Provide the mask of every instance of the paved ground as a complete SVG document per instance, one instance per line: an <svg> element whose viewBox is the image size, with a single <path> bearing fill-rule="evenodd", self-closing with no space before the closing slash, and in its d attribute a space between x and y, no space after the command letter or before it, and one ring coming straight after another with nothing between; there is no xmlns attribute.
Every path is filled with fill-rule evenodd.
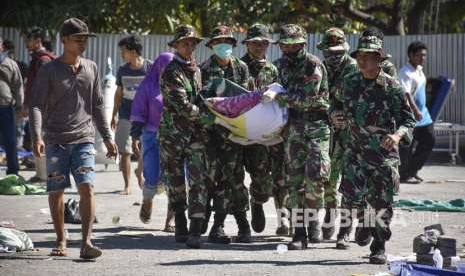
<svg viewBox="0 0 465 276"><path fill-rule="evenodd" d="M110 171L100 171L97 175L96 195L98 224L95 225L94 243L104 249L104 255L95 262L80 262L78 258L80 232L79 225L66 225L70 234L69 257L51 259L47 255L54 244L55 237L49 214L44 214L41 209L48 209L47 196L0 196L0 221L11 220L21 229L27 232L33 240L38 251L12 254L0 254L0 275L127 275L264 275L305 275L349 275L353 273L373 274L387 269L385 265L369 265L366 257L369 251L367 247L359 247L354 244L350 251L338 251L334 249L335 241L329 241L314 245L306 251L277 254L276 246L281 243L286 243L291 239L273 236L277 223L272 200L265 205L267 217L267 227L264 232L254 236L255 242L251 244L216 245L204 243L201 250L189 250L182 244L176 244L172 235L159 231L163 227L166 210L166 196L157 196L154 207L154 220L147 226L138 221L139 206L132 205L140 200L140 190L133 185L133 195L122 196L117 193L122 186L122 176L110 166ZM460 253L465 241L465 217L463 213L447 213L413 212L397 210L393 226L393 237L387 246L388 254L408 254L411 250L413 238L421 232L424 226L435 223L442 223L447 235L457 238ZM416 185L402 185L399 198L446 199L465 198L465 167L427 166L421 173L427 183ZM127 237L116 234L122 230L149 231L150 235L135 237ZM226 232L233 235L238 231L231 216L226 223ZM120 216L120 221L117 225L111 221L114 216ZM71 190L66 197L77 197L76 192ZM25 177L30 177L32 172L24 172Z"/></svg>

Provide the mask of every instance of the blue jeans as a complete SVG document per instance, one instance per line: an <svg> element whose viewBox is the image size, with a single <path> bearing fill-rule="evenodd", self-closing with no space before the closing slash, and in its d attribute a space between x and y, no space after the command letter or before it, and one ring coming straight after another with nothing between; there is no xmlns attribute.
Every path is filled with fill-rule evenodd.
<svg viewBox="0 0 465 276"><path fill-rule="evenodd" d="M76 185L84 184L93 186L95 179L95 150L92 143L82 143L78 144L64 144L46 145L46 152L47 178L47 192L62 191L66 188L71 187L70 177L70 173L73 175Z"/></svg>
<svg viewBox="0 0 465 276"><path fill-rule="evenodd" d="M143 173L145 181L143 187L143 194L144 198L153 198L156 192L156 187L158 183L160 175L160 154L157 136L156 132L146 131L144 130L141 136L142 151L143 163Z"/></svg>
<svg viewBox="0 0 465 276"><path fill-rule="evenodd" d="M2 136L7 160L7 174L18 174L19 168L17 153L16 127L15 110L13 106L0 106L0 135Z"/></svg>

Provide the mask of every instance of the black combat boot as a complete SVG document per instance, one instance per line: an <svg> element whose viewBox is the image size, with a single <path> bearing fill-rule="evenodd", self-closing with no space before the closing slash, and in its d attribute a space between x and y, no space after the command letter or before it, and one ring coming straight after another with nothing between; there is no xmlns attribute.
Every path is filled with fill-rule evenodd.
<svg viewBox="0 0 465 276"><path fill-rule="evenodd" d="M200 240L201 232L203 224L203 219L201 218L191 218L189 231L189 235L186 244L189 248L193 248L196 249L200 248Z"/></svg>
<svg viewBox="0 0 465 276"><path fill-rule="evenodd" d="M265 216L262 204L252 203L251 204L251 211L252 217L251 222L252 228L256 233L260 233L264 230L266 222Z"/></svg>
<svg viewBox="0 0 465 276"><path fill-rule="evenodd" d="M385 252L385 241L383 240L379 240L373 239L372 244L371 242L370 249L371 253L369 259L369 263L372 264L384 264L387 262L387 258Z"/></svg>
<svg viewBox="0 0 465 276"><path fill-rule="evenodd" d="M247 219L247 214L244 210L243 212L238 212L234 213L234 217L235 217L238 228L238 234L235 240L235 242L240 243L250 243L251 241L251 232L249 223Z"/></svg>
<svg viewBox="0 0 465 276"><path fill-rule="evenodd" d="M349 244L350 240L349 239L352 228L352 218L353 217L349 216L346 218L341 218L341 224L338 235L337 236L336 249L339 249L344 250L349 248Z"/></svg>
<svg viewBox="0 0 465 276"><path fill-rule="evenodd" d="M228 244L231 242L231 238L225 234L223 226L226 215L225 213L219 213L215 212L214 217L214 222L209 234L208 239L209 242L213 243L224 244Z"/></svg>
<svg viewBox="0 0 465 276"><path fill-rule="evenodd" d="M291 243L288 244L288 250L302 250L306 249L308 245L306 227L294 227L294 235Z"/></svg>
<svg viewBox="0 0 465 276"><path fill-rule="evenodd" d="M318 221L316 217L316 220L312 220L309 222L307 230L308 234L308 239L310 243L317 243L321 242L320 233L320 226Z"/></svg>
<svg viewBox="0 0 465 276"><path fill-rule="evenodd" d="M371 228L367 226L364 226L364 219L359 219L359 222L355 232L355 239L356 243L360 246L364 246L369 245L373 238L371 232Z"/></svg>
<svg viewBox="0 0 465 276"><path fill-rule="evenodd" d="M186 216L184 211L179 211L181 212L176 212L175 217L175 238L176 242L183 243L187 242L188 236L187 221Z"/></svg>

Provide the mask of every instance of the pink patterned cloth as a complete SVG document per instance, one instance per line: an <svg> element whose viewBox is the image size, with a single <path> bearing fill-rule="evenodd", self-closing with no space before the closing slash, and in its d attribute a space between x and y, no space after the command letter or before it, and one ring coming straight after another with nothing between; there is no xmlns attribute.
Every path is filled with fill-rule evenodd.
<svg viewBox="0 0 465 276"><path fill-rule="evenodd" d="M263 93L257 90L249 93L242 94L237 96L229 97L217 97L209 98L208 101L211 107L217 112L230 118L235 118L251 109L257 105L260 101Z"/></svg>

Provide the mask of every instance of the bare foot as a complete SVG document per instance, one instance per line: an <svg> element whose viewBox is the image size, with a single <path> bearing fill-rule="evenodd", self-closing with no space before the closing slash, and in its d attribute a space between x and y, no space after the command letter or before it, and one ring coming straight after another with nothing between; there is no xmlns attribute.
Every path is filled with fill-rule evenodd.
<svg viewBox="0 0 465 276"><path fill-rule="evenodd" d="M139 187L142 189L142 187L144 180L142 173L142 169L136 168L134 171L135 174L138 182Z"/></svg>
<svg viewBox="0 0 465 276"><path fill-rule="evenodd" d="M147 224L150 222L152 211L152 205L153 201L149 199L144 199L140 209L139 216L140 220L144 223Z"/></svg>
<svg viewBox="0 0 465 276"><path fill-rule="evenodd" d="M127 188L125 189L118 194L122 195L127 195L131 194L131 192L129 188Z"/></svg>

